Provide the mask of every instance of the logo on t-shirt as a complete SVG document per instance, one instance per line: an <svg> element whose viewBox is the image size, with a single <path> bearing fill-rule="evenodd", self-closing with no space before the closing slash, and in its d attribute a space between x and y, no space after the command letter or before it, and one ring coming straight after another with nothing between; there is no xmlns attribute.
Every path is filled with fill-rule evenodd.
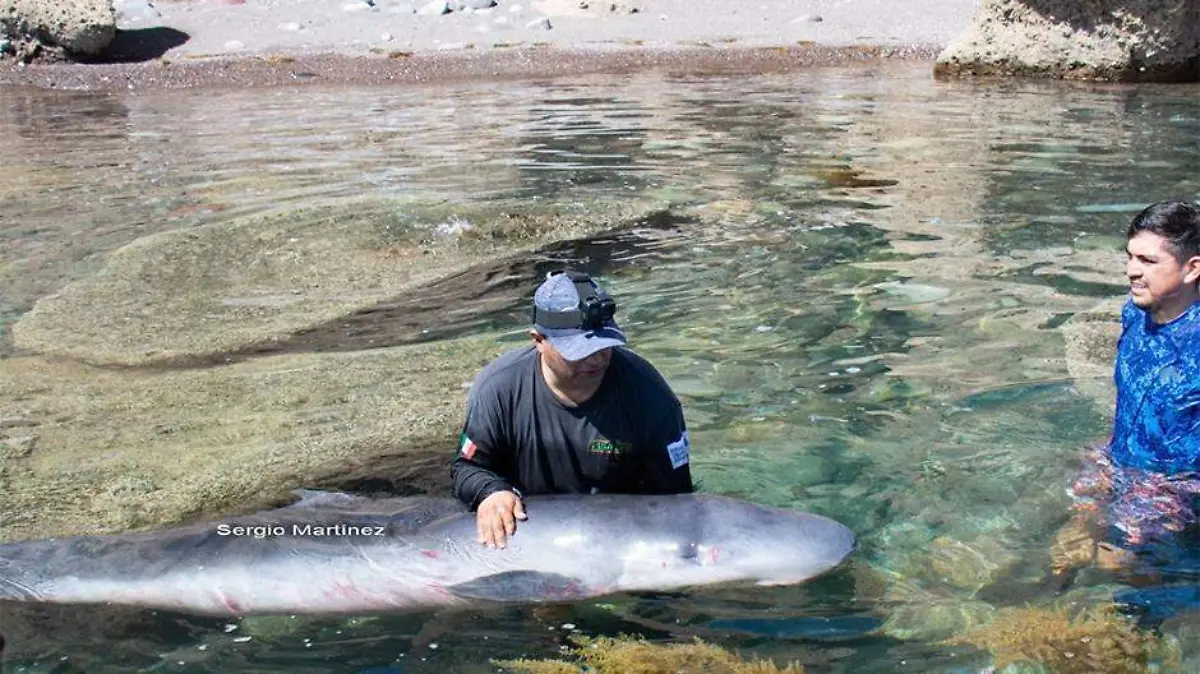
<svg viewBox="0 0 1200 674"><path fill-rule="evenodd" d="M477 448L476 444L468 437L465 431L460 436L460 452L463 457L467 459L472 459Z"/></svg>
<svg viewBox="0 0 1200 674"><path fill-rule="evenodd" d="M589 444L587 449L589 453L608 455L616 455L628 453L632 446L630 443L618 441L612 441L601 436L596 438Z"/></svg>
<svg viewBox="0 0 1200 674"><path fill-rule="evenodd" d="M690 459L690 443L687 430L683 430L677 440L667 445L667 451L670 457L673 469L677 469L684 465L688 464Z"/></svg>

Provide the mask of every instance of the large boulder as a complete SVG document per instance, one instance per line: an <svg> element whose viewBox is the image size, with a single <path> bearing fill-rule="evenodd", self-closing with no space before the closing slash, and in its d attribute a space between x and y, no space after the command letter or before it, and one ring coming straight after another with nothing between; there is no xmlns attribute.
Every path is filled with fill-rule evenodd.
<svg viewBox="0 0 1200 674"><path fill-rule="evenodd" d="M40 55L50 55L62 57L89 56L98 54L106 48L116 35L116 14L111 0L0 0L0 42L7 41L11 52L24 60Z"/></svg>
<svg viewBox="0 0 1200 674"><path fill-rule="evenodd" d="M1075 388L1084 396L1091 399L1105 416L1111 417L1115 407L1116 392L1113 378L1117 345L1121 330L1121 311L1126 295L1103 300L1092 309L1076 313L1059 328L1064 340L1066 369L1074 381Z"/></svg>
<svg viewBox="0 0 1200 674"><path fill-rule="evenodd" d="M984 0L973 26L944 50L936 62L936 76L972 75L1029 76L1126 82L1172 82L1196 80L1200 43L1197 16L1200 0Z"/></svg>

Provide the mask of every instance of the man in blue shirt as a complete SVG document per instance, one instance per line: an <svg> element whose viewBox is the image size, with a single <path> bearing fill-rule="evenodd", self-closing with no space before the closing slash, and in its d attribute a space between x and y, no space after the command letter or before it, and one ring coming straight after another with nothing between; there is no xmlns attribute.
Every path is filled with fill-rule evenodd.
<svg viewBox="0 0 1200 674"><path fill-rule="evenodd" d="M1117 389L1117 403L1112 435L1107 444L1090 451L1083 473L1071 489L1077 511L1092 513L1108 530L1107 541L1098 543L1094 558L1098 565L1112 569L1129 565L1130 550L1182 530L1197 521L1192 497L1200 492L1200 206L1187 201L1171 200L1150 205L1136 216L1127 229L1127 275L1131 292L1122 310L1122 330L1118 346L1114 377ZM1060 534L1058 544L1071 536L1069 526ZM1063 559L1055 559L1056 571L1065 564Z"/></svg>

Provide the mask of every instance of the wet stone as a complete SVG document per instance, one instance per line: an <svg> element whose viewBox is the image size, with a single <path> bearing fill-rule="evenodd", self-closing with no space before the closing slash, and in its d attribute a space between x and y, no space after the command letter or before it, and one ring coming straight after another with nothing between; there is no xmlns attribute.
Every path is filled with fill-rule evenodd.
<svg viewBox="0 0 1200 674"><path fill-rule="evenodd" d="M3 440L4 454L12 458L26 458L32 454L36 446L39 437L35 435L27 435L29 436L16 437Z"/></svg>
<svg viewBox="0 0 1200 674"><path fill-rule="evenodd" d="M870 493L870 489L869 485L856 483L845 487L837 494L846 500L853 500L862 498L866 496Z"/></svg>
<svg viewBox="0 0 1200 674"><path fill-rule="evenodd" d="M973 545L945 536L940 536L931 542L929 568L935 578L953 587L971 591L976 591L990 584L999 572L1014 561L1012 554L1006 554L1000 545L991 544L987 541L981 541Z"/></svg>
<svg viewBox="0 0 1200 674"><path fill-rule="evenodd" d="M825 458L817 456L808 456L796 461L796 464L789 469L789 479L795 486L807 486L811 487L828 484L833 478L837 471L836 466ZM841 485L836 485L840 491Z"/></svg>
<svg viewBox="0 0 1200 674"><path fill-rule="evenodd" d="M708 383L706 380L700 377L688 376L681 376L673 378L671 385L676 395L694 398L718 398L721 394L721 389Z"/></svg>
<svg viewBox="0 0 1200 674"><path fill-rule="evenodd" d="M957 600L953 598L923 597L894 607L882 630L890 637L903 640L932 640L943 639L989 622L995 614L995 608L986 602Z"/></svg>

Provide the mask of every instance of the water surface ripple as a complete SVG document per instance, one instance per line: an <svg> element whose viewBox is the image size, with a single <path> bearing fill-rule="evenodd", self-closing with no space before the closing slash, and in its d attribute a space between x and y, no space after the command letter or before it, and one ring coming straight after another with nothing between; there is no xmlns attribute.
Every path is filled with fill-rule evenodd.
<svg viewBox="0 0 1200 674"><path fill-rule="evenodd" d="M6 330L40 299L98 271L113 251L151 233L195 227L253 213L373 199L412 198L468 203L570 203L634 196L655 199L684 215L665 234L641 240L618 237L558 248L535 264L513 267L512 287L524 288L552 263L568 258L603 275L635 346L666 373L684 402L695 445L694 473L703 489L828 514L858 530L862 546L848 567L803 587L749 593L627 598L569 609L553 620L520 609L455 616L388 616L349 620L212 621L133 611L102 637L72 636L93 609L45 618L64 627L35 653L8 665L13 672L232 672L493 671L488 658L554 655L565 621L588 633L689 631L749 653L807 662L812 672L981 671L987 655L940 641L1004 605L1047 600L1058 590L1044 583L1050 537L1065 517L1064 485L1081 444L1105 436L1109 409L1070 379L1058 324L1121 292L1122 230L1133 213L1151 200L1198 193L1195 163L1200 101L1193 88L1094 88L1025 83L935 83L924 65L888 65L755 78L678 78L655 74L497 85L110 94L6 90L0 104L0 329ZM525 293L467 315L429 311L428 339L495 331L519 342ZM423 628L440 648L413 640Z"/></svg>

